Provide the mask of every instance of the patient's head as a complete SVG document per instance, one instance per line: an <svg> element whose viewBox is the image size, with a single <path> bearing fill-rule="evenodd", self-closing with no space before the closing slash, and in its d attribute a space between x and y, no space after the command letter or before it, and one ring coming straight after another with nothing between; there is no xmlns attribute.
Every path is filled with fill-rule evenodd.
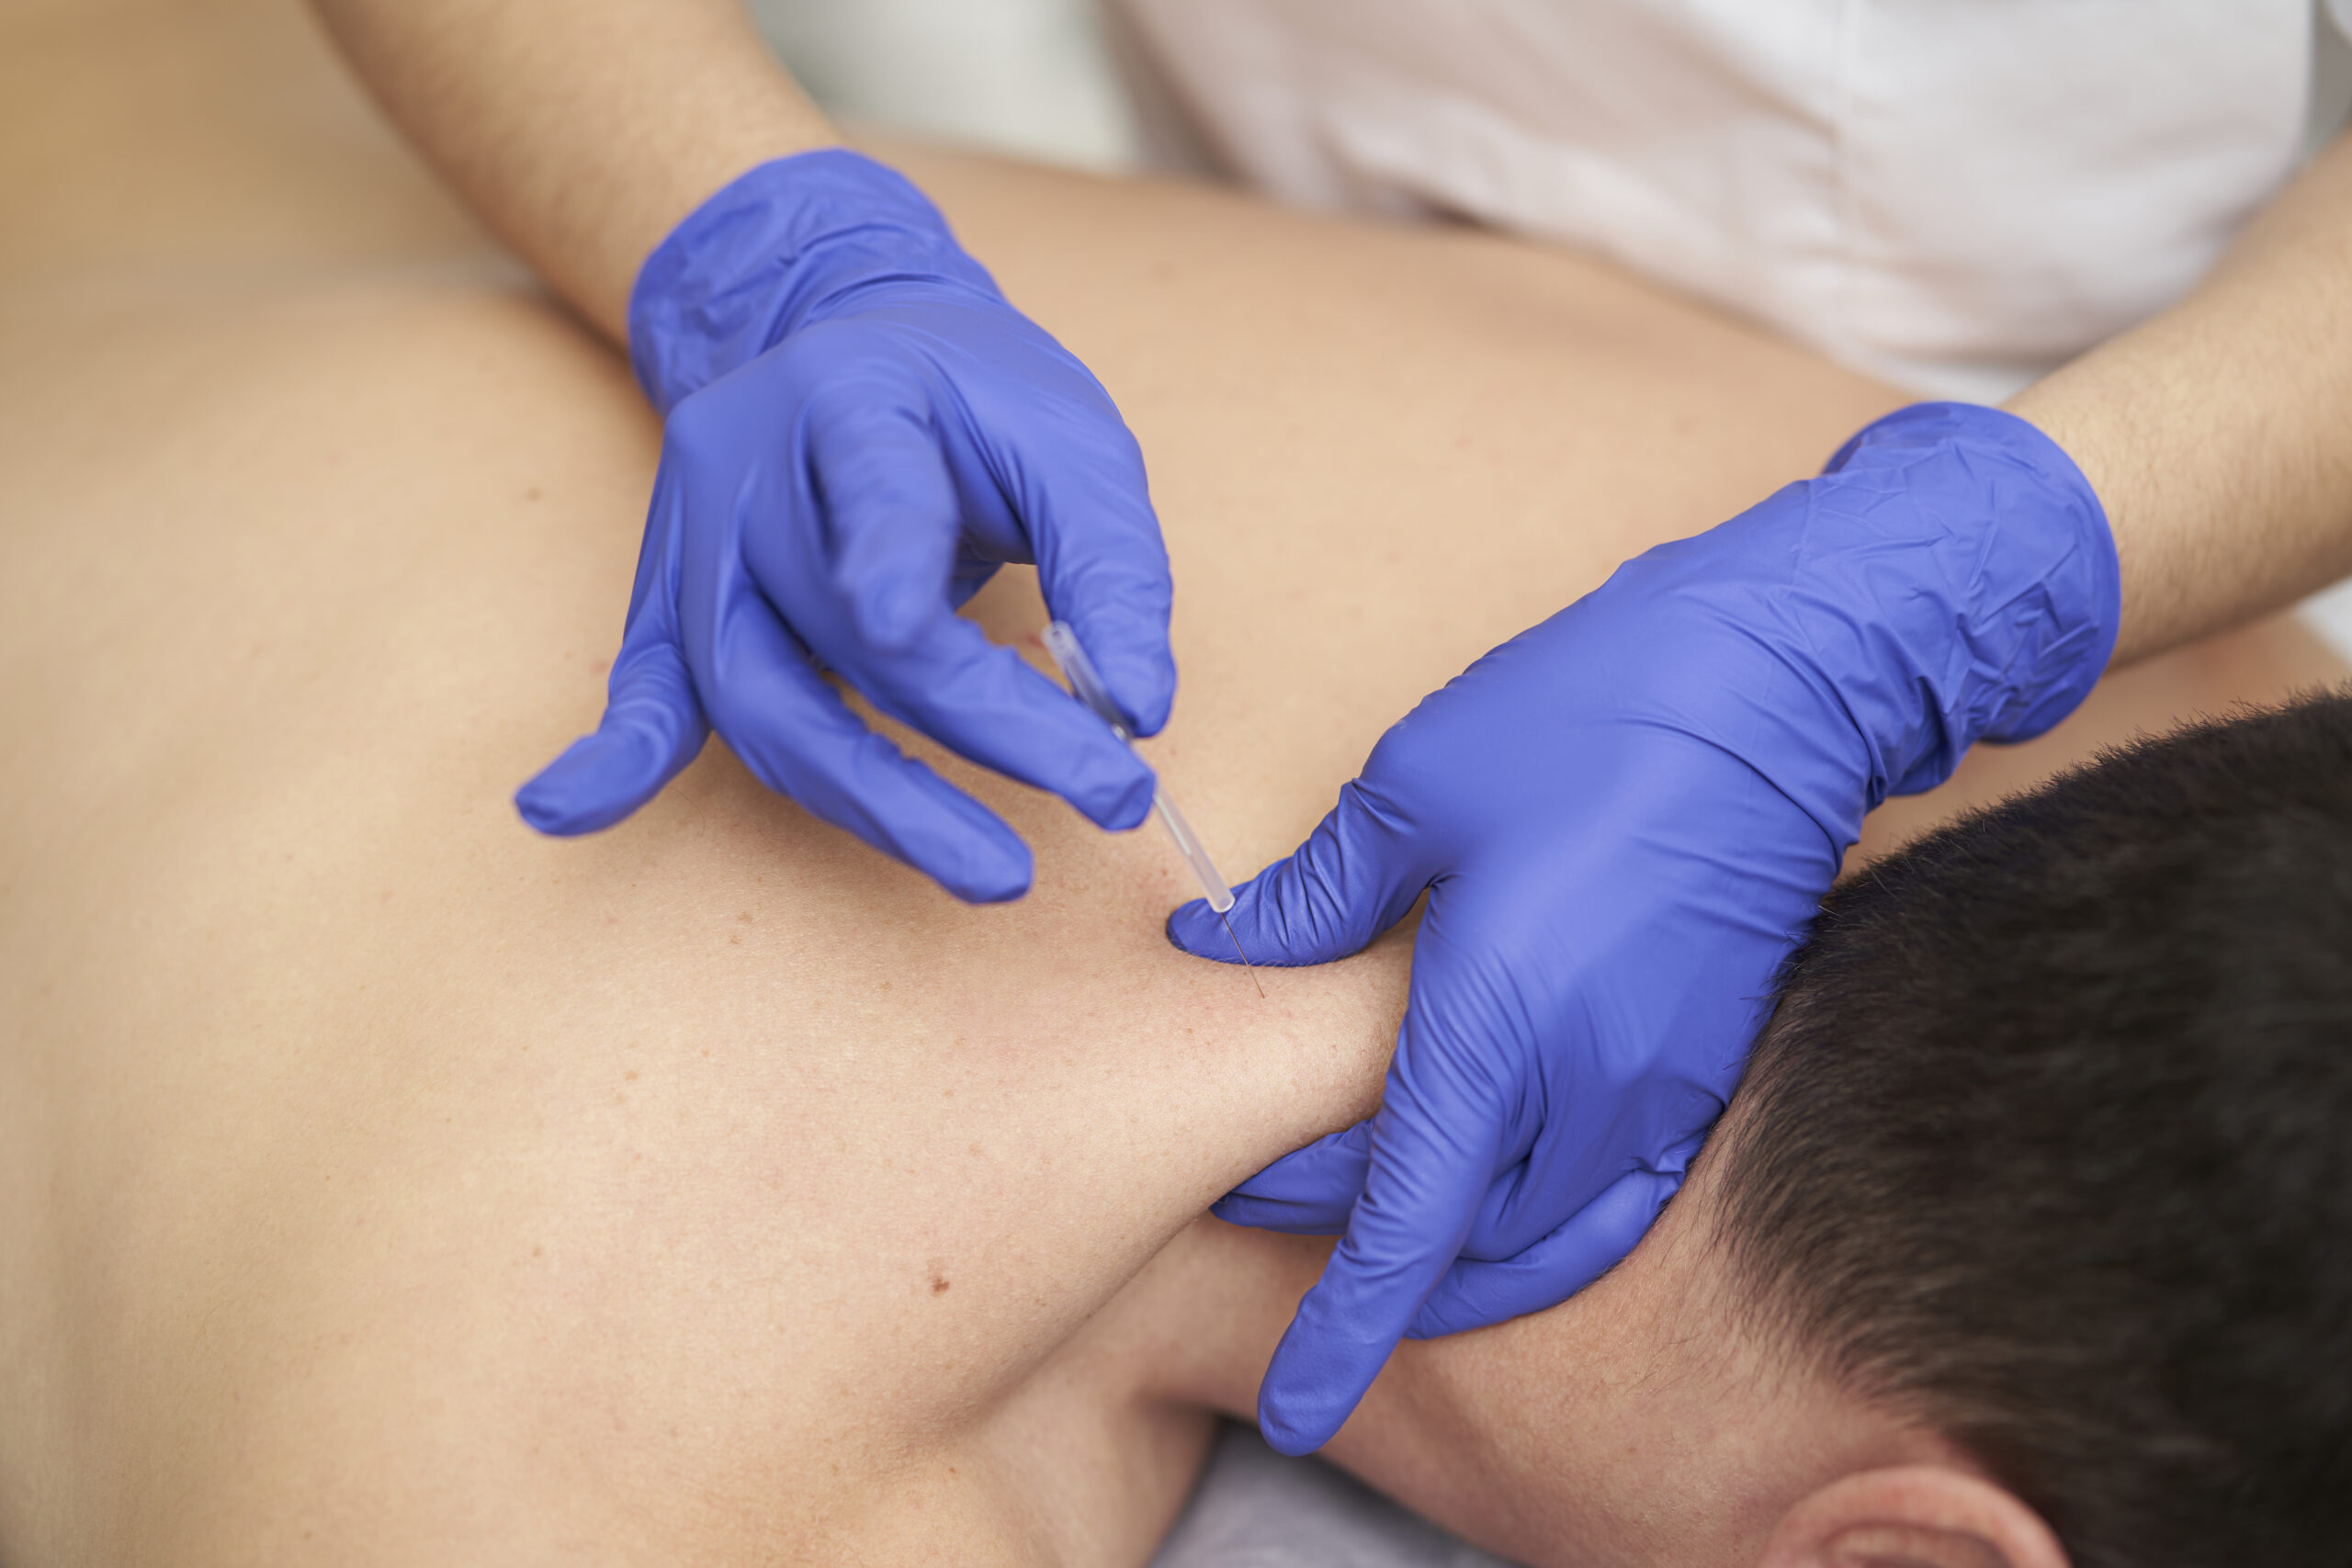
<svg viewBox="0 0 2352 1568"><path fill-rule="evenodd" d="M1789 974L1777 1014L1756 1053L1714 1171L1714 1222L1751 1324L1845 1387L1952 1438L2057 1529L2075 1566L2344 1562L2352 1544L2352 697L2335 696L2140 745L1926 840L1838 890Z"/></svg>

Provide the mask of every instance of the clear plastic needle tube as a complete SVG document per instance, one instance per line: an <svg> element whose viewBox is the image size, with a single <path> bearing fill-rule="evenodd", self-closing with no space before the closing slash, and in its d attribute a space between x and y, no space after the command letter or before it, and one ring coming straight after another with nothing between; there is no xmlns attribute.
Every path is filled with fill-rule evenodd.
<svg viewBox="0 0 2352 1568"><path fill-rule="evenodd" d="M1226 915L1235 902L1233 894L1176 804L1155 777L1154 808L1171 840L1197 880L1212 910L1218 914L1255 986L1263 990ZM1135 737L1069 624L1057 620L1048 624L1041 639L1076 697L1110 725L1115 734L1132 746Z"/></svg>

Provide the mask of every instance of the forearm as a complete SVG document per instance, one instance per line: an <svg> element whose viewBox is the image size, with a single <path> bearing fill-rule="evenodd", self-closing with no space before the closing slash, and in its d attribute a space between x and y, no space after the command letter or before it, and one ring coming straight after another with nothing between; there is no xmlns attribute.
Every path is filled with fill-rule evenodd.
<svg viewBox="0 0 2352 1568"><path fill-rule="evenodd" d="M2120 335L2021 393L2007 406L2048 433L2077 461L2103 502L2114 531L2122 571L2122 624L2114 660L2122 663L2247 618L2352 572L2352 136L2342 136L2250 226L2211 276L2178 306Z"/></svg>
<svg viewBox="0 0 2352 1568"><path fill-rule="evenodd" d="M532 265L605 333L624 340L628 293L645 254L700 202L737 175L766 160L836 142L831 128L778 65L734 0L314 0L319 14L378 99L457 190Z"/></svg>

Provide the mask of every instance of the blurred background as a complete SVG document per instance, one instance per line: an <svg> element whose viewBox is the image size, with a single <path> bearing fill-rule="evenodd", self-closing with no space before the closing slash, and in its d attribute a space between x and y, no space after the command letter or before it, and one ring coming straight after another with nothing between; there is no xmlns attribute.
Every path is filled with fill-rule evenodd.
<svg viewBox="0 0 2352 1568"><path fill-rule="evenodd" d="M750 8L771 42L802 83L829 109L847 117L1048 161L1112 171L1136 166L1143 155L1142 132L1117 65L1101 0L751 0ZM2352 101L2352 49L2337 28L2352 32L2352 0L2328 0L2339 21L2331 28L2314 6L2316 39L2311 140L2314 146L2344 120Z"/></svg>
<svg viewBox="0 0 2352 1568"><path fill-rule="evenodd" d="M1046 161L1108 171L1135 167L1141 156L1141 134L1106 38L1103 16L1096 0L752 0L750 10L798 81L828 109L839 115Z"/></svg>

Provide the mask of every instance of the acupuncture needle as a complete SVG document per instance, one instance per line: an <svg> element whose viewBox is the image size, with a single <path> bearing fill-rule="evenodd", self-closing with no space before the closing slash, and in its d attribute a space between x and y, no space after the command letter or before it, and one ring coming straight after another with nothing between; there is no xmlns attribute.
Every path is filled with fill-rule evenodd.
<svg viewBox="0 0 2352 1568"><path fill-rule="evenodd" d="M1206 851L1155 773L1153 802L1156 815L1197 880L1213 912L1216 913L1261 998L1265 994L1227 915L1236 900ZM1107 723L1121 740L1134 746L1135 737L1124 715L1111 696L1070 626L1057 619L1046 626L1041 639L1076 697Z"/></svg>

